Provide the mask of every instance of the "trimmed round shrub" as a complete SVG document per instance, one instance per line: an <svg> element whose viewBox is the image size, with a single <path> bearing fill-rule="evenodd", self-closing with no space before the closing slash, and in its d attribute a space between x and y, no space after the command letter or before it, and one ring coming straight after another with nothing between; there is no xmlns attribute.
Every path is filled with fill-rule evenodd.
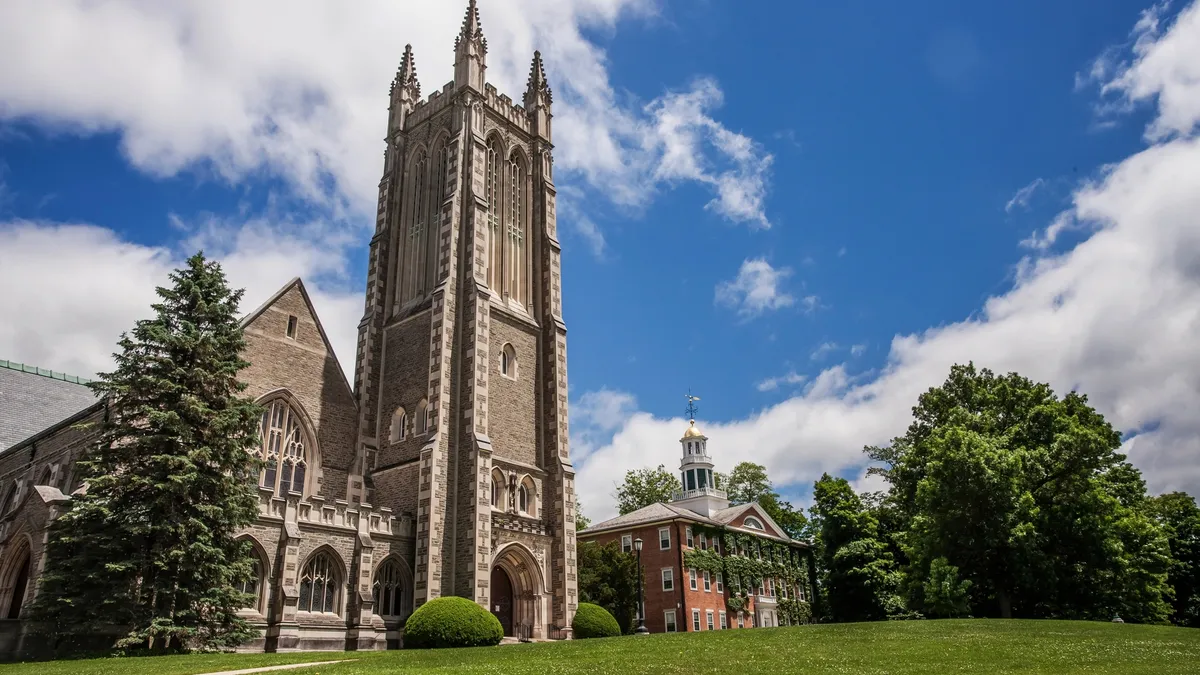
<svg viewBox="0 0 1200 675"><path fill-rule="evenodd" d="M406 621L403 638L403 648L410 649L491 646L499 644L503 636L503 629L499 620L486 609L466 598L448 596L434 599L422 605L413 612Z"/></svg>
<svg viewBox="0 0 1200 675"><path fill-rule="evenodd" d="M582 639L621 636L621 630L615 618L604 608L598 605L590 603L580 603L572 623L574 639Z"/></svg>

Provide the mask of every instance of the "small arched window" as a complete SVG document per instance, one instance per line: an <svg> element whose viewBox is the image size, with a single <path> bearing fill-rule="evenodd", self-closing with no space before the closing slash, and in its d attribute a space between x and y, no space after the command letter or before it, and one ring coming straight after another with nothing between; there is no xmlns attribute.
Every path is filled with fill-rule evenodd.
<svg viewBox="0 0 1200 675"><path fill-rule="evenodd" d="M304 568L301 577L298 611L338 614L339 593L339 567L329 553L322 551L309 560Z"/></svg>
<svg viewBox="0 0 1200 675"><path fill-rule="evenodd" d="M423 400L418 404L415 422L417 425L417 434L425 434L429 429L429 414L427 402Z"/></svg>
<svg viewBox="0 0 1200 675"><path fill-rule="evenodd" d="M527 475L523 478L518 490L517 499L519 512L523 514L533 516L536 508L535 501L536 490L532 478Z"/></svg>
<svg viewBox="0 0 1200 675"><path fill-rule="evenodd" d="M280 498L291 492L305 492L310 443L299 413L282 398L266 404L260 426L261 444L256 454L265 461L259 485L271 490Z"/></svg>
<svg viewBox="0 0 1200 675"><path fill-rule="evenodd" d="M764 530L765 529L761 521L756 518L752 516L749 516L744 519L743 523L744 527L751 528L749 529Z"/></svg>
<svg viewBox="0 0 1200 675"><path fill-rule="evenodd" d="M393 415L390 429L389 438L391 442L396 442L405 440L407 434L408 420L406 411L402 407L397 409Z"/></svg>
<svg viewBox="0 0 1200 675"><path fill-rule="evenodd" d="M400 566L394 559L389 559L377 570L373 588L373 593L375 613L382 617L397 617L401 615L403 604L403 590Z"/></svg>
<svg viewBox="0 0 1200 675"><path fill-rule="evenodd" d="M518 490L518 506L521 513L528 513L528 492L525 485L521 485Z"/></svg>
<svg viewBox="0 0 1200 675"><path fill-rule="evenodd" d="M498 468L492 470L491 479L491 504L494 509L507 510L507 485L505 477L502 471Z"/></svg>
<svg viewBox="0 0 1200 675"><path fill-rule="evenodd" d="M514 379L517 377L517 360L514 347L510 343L506 343L501 349L500 360L500 370L502 375Z"/></svg>

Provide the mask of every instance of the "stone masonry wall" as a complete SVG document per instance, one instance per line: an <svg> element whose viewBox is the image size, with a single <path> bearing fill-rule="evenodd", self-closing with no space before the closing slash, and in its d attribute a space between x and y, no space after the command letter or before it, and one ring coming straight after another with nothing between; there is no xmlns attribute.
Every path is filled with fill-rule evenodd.
<svg viewBox="0 0 1200 675"><path fill-rule="evenodd" d="M428 371L430 312L423 312L384 329L383 368L381 372L379 427L377 433L379 452L375 465L380 468L417 459L429 435L417 433L417 408L419 403L428 396ZM404 440L395 442L390 441L390 430L393 414L398 407L404 407L408 417L408 427Z"/></svg>
<svg viewBox="0 0 1200 675"><path fill-rule="evenodd" d="M488 430L492 443L493 452L497 458L511 459L534 466L539 465L537 383L540 379L537 329L509 316L503 310L495 309L491 314L491 336L489 389L490 397ZM516 378L501 375L500 360L503 348L507 344L512 344L517 356Z"/></svg>

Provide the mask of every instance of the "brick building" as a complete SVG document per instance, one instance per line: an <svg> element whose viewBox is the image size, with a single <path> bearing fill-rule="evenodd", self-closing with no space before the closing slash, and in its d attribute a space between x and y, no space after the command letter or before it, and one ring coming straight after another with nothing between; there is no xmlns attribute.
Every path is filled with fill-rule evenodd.
<svg viewBox="0 0 1200 675"><path fill-rule="evenodd" d="M581 544L618 542L622 550L636 556L635 540L642 539L641 558L645 590L645 625L650 632L700 631L785 625L802 620L813 590L808 581L812 564L810 545L792 538L756 503L731 506L725 492L715 486L712 461L707 452L707 439L692 421L681 439L681 487L671 502L654 504L591 526L577 535Z"/></svg>
<svg viewBox="0 0 1200 675"><path fill-rule="evenodd" d="M405 619L421 603L446 594L470 598L497 614L507 635L535 639L568 638L576 603L573 472L568 453L566 354L551 152L551 95L539 53L534 53L523 105L517 105L485 81L487 46L475 0L470 1L457 41L453 80L422 101L411 47L406 47L392 86L376 230L370 244L365 314L360 324L353 385L346 379L300 279L293 280L244 320L247 393L264 406L259 453L268 463L260 478L260 519L242 535L253 542L259 577L245 588L259 599L243 612L263 633L248 650L379 649L399 644ZM79 487L73 464L92 442L106 409L76 377L0 364L0 590L0 653L21 651L26 627L20 618L36 591L47 527Z"/></svg>

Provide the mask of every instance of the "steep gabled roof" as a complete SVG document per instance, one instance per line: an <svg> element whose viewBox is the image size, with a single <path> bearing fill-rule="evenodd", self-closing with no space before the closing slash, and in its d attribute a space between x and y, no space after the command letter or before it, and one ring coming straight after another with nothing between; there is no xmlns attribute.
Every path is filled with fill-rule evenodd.
<svg viewBox="0 0 1200 675"><path fill-rule="evenodd" d="M324 328L318 314L300 277L296 277L287 283L252 312L244 317L240 322L240 327L244 329L248 326L294 287L298 288L300 294L316 325L328 354L333 358L348 390L353 395L353 388L350 383Z"/></svg>
<svg viewBox="0 0 1200 675"><path fill-rule="evenodd" d="M785 542L808 546L808 542L792 539L785 534L783 529L756 503L752 503L729 507L717 512L710 518L690 510L667 503L655 503L629 513L596 524L577 533L577 536L587 536L614 530L626 529L657 522L676 520L684 520L719 527L724 527L741 532ZM775 536L769 532L733 526L729 524L748 511L753 511L755 516L761 518L782 536Z"/></svg>

